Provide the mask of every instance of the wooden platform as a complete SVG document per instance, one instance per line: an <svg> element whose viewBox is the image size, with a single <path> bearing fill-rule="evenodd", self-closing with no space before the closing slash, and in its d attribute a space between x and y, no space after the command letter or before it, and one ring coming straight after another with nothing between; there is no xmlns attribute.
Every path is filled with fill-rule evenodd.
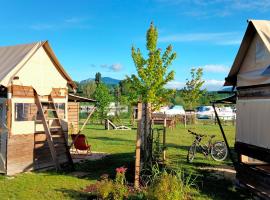
<svg viewBox="0 0 270 200"><path fill-rule="evenodd" d="M241 162L237 171L236 177L239 182L239 185L247 188L255 194L264 199L270 199L270 164L260 165L251 165L242 163Z"/></svg>

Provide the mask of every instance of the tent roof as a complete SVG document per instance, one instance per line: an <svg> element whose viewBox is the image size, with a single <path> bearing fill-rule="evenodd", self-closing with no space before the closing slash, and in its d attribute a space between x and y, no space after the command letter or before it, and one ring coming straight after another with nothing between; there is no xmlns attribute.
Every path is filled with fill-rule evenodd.
<svg viewBox="0 0 270 200"><path fill-rule="evenodd" d="M96 102L96 100L84 97L78 96L79 95L70 94L69 92L68 97L68 101L84 102Z"/></svg>
<svg viewBox="0 0 270 200"><path fill-rule="evenodd" d="M270 52L270 21L266 20L249 20L248 22L248 26L245 33L239 49L233 64L229 73L227 77L225 80L224 86L236 85L236 77L240 69L242 63L244 59L250 45L255 34L256 32L262 40L265 45L267 50Z"/></svg>
<svg viewBox="0 0 270 200"><path fill-rule="evenodd" d="M0 47L0 83L7 87L7 83L2 83L2 80L8 75L12 77L16 75L16 74L24 65L35 53L42 46L51 60L55 65L60 74L67 80L69 85L73 88L77 87L70 77L65 71L56 57L48 42L49 41L39 41L41 42L36 42L34 43L11 46Z"/></svg>
<svg viewBox="0 0 270 200"><path fill-rule="evenodd" d="M228 97L221 99L217 100L211 103L218 104L236 104L236 93Z"/></svg>

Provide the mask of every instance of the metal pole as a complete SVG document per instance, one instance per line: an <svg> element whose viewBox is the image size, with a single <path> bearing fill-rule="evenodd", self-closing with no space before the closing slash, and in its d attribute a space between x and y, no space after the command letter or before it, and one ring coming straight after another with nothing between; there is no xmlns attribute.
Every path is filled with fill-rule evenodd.
<svg viewBox="0 0 270 200"><path fill-rule="evenodd" d="M218 115L216 109L215 105L213 102L212 106L214 109L215 114L217 121L218 124L224 140L228 150L229 156L233 164L235 169L237 168L237 165L233 158L231 150L230 150L228 142L226 137L222 126Z"/></svg>

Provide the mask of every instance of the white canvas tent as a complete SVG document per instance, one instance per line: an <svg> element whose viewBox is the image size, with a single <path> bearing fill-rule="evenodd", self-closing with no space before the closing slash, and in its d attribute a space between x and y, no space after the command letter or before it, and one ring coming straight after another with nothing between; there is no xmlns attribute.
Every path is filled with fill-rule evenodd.
<svg viewBox="0 0 270 200"><path fill-rule="evenodd" d="M250 20L245 34L239 50L236 57L228 76L226 79L225 86L234 85L238 87L246 86L267 84L270 83L270 73L269 69L270 63L270 21L264 20Z"/></svg>
<svg viewBox="0 0 270 200"><path fill-rule="evenodd" d="M0 47L0 173L12 174L24 171L53 167L60 169L62 164L72 164L72 160L70 155L66 137L68 129L68 125L74 119L70 115L71 106L74 106L68 99L68 89L76 90L76 86L70 77L65 71L59 62L47 41L43 41L34 43L4 47ZM75 108L77 116L79 110ZM77 118L75 119L74 123L78 123ZM75 115L73 111L71 115Z"/></svg>
<svg viewBox="0 0 270 200"><path fill-rule="evenodd" d="M265 198L270 199L270 132L270 49L270 21L264 20L250 20L245 34L238 52L228 76L225 80L225 86L235 86L237 91L236 106L237 111L235 149L238 155L237 176L239 182Z"/></svg>
<svg viewBox="0 0 270 200"><path fill-rule="evenodd" d="M238 95L237 104L237 126L236 141L254 145L269 149L270 147L270 135L269 137L270 124L268 120L270 117L270 98L259 95L266 92L267 88L260 88L270 83L270 21L260 20L250 20L248 26L248 27L239 50L225 83L225 86L232 85L237 87L240 95Z"/></svg>

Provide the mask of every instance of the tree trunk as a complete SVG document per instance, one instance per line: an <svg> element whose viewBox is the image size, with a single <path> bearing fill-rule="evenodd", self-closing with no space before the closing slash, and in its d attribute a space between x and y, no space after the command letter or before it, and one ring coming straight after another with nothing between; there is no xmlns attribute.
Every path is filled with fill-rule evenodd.
<svg viewBox="0 0 270 200"><path fill-rule="evenodd" d="M136 151L135 172L135 187L139 187L139 177L141 170L146 168L150 166L152 161L152 151L151 130L151 104L147 103L143 103L143 104L139 103L138 106L138 126L137 130Z"/></svg>
<svg viewBox="0 0 270 200"><path fill-rule="evenodd" d="M143 103L142 108L142 112L141 129L141 161L142 165L144 168L149 166L151 164L152 158L152 153L151 134L151 104L149 103Z"/></svg>
<svg viewBox="0 0 270 200"><path fill-rule="evenodd" d="M136 148L136 152L135 169L135 175L134 186L135 188L139 188L139 184L141 168L141 131L142 133L141 129L142 111L142 103L138 103L138 124L137 131Z"/></svg>

